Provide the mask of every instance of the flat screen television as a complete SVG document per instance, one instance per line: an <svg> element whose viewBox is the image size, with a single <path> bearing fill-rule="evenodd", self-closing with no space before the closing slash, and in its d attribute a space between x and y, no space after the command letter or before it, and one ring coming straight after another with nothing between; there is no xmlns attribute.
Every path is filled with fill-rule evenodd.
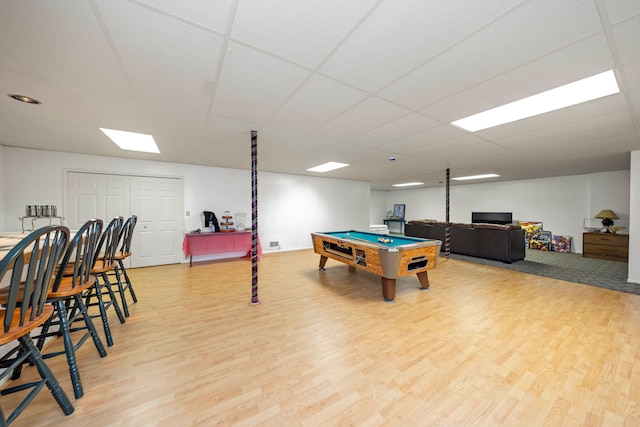
<svg viewBox="0 0 640 427"><path fill-rule="evenodd" d="M502 224L512 224L512 212L472 212L472 223L479 223Z"/></svg>

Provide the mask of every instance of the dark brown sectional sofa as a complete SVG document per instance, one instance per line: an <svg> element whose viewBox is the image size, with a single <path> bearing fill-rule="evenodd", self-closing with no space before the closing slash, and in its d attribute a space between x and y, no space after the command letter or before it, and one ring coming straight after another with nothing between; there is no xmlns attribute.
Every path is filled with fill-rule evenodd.
<svg viewBox="0 0 640 427"><path fill-rule="evenodd" d="M489 224L477 223L469 224L451 223L450 228L450 252L453 253L496 260L508 263L525 259L525 240L524 230L517 224ZM406 222L405 229L405 236L442 240L442 252L445 248L445 223L426 220L414 220Z"/></svg>

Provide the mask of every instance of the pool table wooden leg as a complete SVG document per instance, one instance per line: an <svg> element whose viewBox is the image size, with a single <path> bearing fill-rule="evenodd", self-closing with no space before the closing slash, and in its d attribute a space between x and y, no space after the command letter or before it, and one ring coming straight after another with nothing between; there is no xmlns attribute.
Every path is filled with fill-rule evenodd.
<svg viewBox="0 0 640 427"><path fill-rule="evenodd" d="M319 268L320 270L324 270L326 268L324 268L328 258L325 256L321 255L320 257Z"/></svg>
<svg viewBox="0 0 640 427"><path fill-rule="evenodd" d="M394 302L395 297L396 285L396 279L389 279L382 276L382 291L385 302Z"/></svg>
<svg viewBox="0 0 640 427"><path fill-rule="evenodd" d="M430 288L428 276L428 271L424 271L416 274L421 284L421 289L423 290L427 290Z"/></svg>

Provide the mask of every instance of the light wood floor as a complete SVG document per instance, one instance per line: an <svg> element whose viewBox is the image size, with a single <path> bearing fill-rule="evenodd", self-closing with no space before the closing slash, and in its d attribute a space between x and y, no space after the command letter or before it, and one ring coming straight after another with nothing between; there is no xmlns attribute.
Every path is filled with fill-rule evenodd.
<svg viewBox="0 0 640 427"><path fill-rule="evenodd" d="M310 250L263 255L260 268L260 305L251 306L251 264L247 259L135 269L130 271L139 298L126 324L120 325L112 313L114 342L107 357L101 360L90 341L77 354L86 396L74 401L75 413L65 418L46 389L14 424L21 426L350 426L556 426L640 426L640 296L622 293L443 258L430 275L431 291L422 292L417 277L399 279L395 304L383 303L379 278L329 259L326 271L317 271L318 257ZM64 356L48 360L67 393L72 394ZM0 403L5 410L15 401L13 396L2 396ZM34 375L31 367L23 378Z"/></svg>

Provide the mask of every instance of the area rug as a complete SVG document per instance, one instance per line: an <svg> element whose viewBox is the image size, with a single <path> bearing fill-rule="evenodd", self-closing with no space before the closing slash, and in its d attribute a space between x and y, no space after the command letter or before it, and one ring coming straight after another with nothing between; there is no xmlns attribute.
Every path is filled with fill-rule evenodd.
<svg viewBox="0 0 640 427"><path fill-rule="evenodd" d="M509 264L497 261L456 254L451 254L450 258L479 264L488 265L557 279L640 295L640 284L627 283L628 271L628 264L624 262L613 261L589 258L585 258L580 254L533 250L526 249L525 259Z"/></svg>

